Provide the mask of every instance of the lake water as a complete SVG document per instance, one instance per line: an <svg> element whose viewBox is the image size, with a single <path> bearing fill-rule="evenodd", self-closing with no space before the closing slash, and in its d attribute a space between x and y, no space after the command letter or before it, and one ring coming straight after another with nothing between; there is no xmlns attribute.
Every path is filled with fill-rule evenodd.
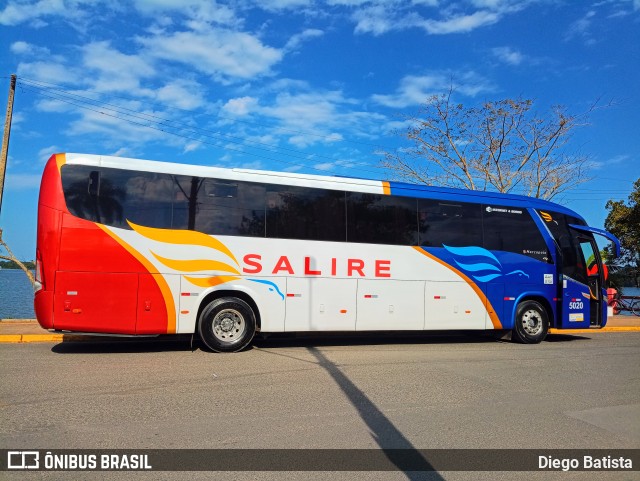
<svg viewBox="0 0 640 481"><path fill-rule="evenodd" d="M33 306L33 290L29 281L23 271L10 269L0 269L0 319L31 319L35 318ZM640 288L634 288L630 287L624 289L624 295L635 296L640 296ZM623 314L631 315L631 313L623 312Z"/></svg>
<svg viewBox="0 0 640 481"><path fill-rule="evenodd" d="M26 275L22 270L6 269L0 269L0 319L8 319L12 318L21 319L31 319L35 318L33 302L34 291Z"/></svg>

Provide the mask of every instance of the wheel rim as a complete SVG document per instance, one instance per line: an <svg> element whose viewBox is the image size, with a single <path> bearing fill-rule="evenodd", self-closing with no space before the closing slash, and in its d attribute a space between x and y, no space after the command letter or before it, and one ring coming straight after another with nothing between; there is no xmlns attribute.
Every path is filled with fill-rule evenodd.
<svg viewBox="0 0 640 481"><path fill-rule="evenodd" d="M541 314L536 310L531 309L526 311L525 311L521 318L521 323L524 330L527 334L533 336L537 335L541 333L543 329L543 320Z"/></svg>
<svg viewBox="0 0 640 481"><path fill-rule="evenodd" d="M223 309L215 315L212 321L212 331L214 336L219 340L226 343L230 343L236 341L241 338L246 328L246 324L243 316L237 311L233 309Z"/></svg>

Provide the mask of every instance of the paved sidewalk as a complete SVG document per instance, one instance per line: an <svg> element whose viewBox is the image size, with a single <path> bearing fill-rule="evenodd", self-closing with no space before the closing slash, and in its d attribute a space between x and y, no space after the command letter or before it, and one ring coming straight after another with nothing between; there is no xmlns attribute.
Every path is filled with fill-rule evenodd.
<svg viewBox="0 0 640 481"><path fill-rule="evenodd" d="M84 335L52 333L40 327L36 320L13 320L5 319L0 321L0 343L43 342L86 341L105 340L104 336L90 336ZM618 315L610 318L605 328L601 329L583 329L561 330L551 329L550 333L561 334L584 333L595 334L605 332L640 332L640 317L634 316L622 316Z"/></svg>

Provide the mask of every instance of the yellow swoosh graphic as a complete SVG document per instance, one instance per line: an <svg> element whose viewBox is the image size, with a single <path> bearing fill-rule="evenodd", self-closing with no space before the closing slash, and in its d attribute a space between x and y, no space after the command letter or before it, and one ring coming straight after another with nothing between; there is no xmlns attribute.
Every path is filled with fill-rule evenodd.
<svg viewBox="0 0 640 481"><path fill-rule="evenodd" d="M229 272L235 274L241 274L236 268L225 263L213 260L204 259L198 260L178 260L170 259L160 256L153 252L152 253L155 258L159 260L165 266L177 271L191 272L204 271L218 271Z"/></svg>
<svg viewBox="0 0 640 481"><path fill-rule="evenodd" d="M127 220L128 224L134 231L143 236L156 241L173 244L194 245L208 247L223 253L233 260L237 266L239 265L238 261L230 250L221 242L216 238L200 232L187 230L162 229L147 227L135 224Z"/></svg>
<svg viewBox="0 0 640 481"><path fill-rule="evenodd" d="M162 275L158 275L155 279L163 296L167 313L167 333L176 333L176 312L174 299L171 289ZM112 238L138 260L147 270L151 274L160 274L158 270L154 267L152 263L145 258L142 254L114 233L109 230L106 226L96 223L96 225Z"/></svg>
<svg viewBox="0 0 640 481"><path fill-rule="evenodd" d="M203 277L204 278L197 277L183 276L186 280L197 286L205 288L211 287L226 283L231 281L240 279L240 277L234 276L225 276Z"/></svg>

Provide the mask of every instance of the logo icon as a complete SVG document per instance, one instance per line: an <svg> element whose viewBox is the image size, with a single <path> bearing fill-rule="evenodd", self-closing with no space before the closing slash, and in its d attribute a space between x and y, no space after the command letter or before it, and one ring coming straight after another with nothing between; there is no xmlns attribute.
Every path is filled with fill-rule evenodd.
<svg viewBox="0 0 640 481"><path fill-rule="evenodd" d="M39 451L7 451L7 468L11 470L39 469Z"/></svg>
<svg viewBox="0 0 640 481"><path fill-rule="evenodd" d="M547 222L552 222L553 220L552 216L549 214L545 212L541 211L539 211L540 214L543 219Z"/></svg>

